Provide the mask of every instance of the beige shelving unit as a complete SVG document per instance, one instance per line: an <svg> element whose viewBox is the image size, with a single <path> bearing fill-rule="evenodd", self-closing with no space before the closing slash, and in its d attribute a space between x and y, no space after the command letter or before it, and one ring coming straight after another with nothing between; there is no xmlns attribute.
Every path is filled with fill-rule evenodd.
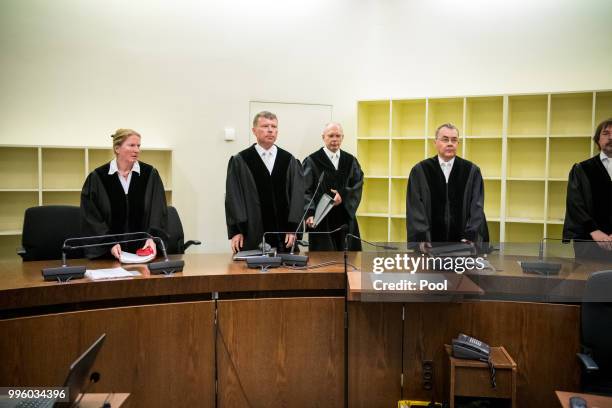
<svg viewBox="0 0 612 408"><path fill-rule="evenodd" d="M406 242L405 208L406 186L410 170L417 162L436 154L433 139L436 127L447 122L453 122L460 130L459 154L480 166L485 182L485 210L492 242L537 242L544 237L561 238L564 215L568 174L573 164L591 157L598 150L591 140L596 124L612 116L612 90L563 93L451 97L445 98L422 98L399 100L370 100L357 102L357 155L365 174L364 193L358 215L362 236L366 239L377 241Z"/></svg>
<svg viewBox="0 0 612 408"><path fill-rule="evenodd" d="M27 208L40 205L53 205L58 204L79 205L81 188L89 172L113 158L112 148L90 147L75 147L0 145L0 219L0 259L16 258L16 250L21 244L21 237L24 213ZM172 202L172 151L164 148L149 148L141 153L141 160L151 164L157 168L163 180L168 204Z"/></svg>

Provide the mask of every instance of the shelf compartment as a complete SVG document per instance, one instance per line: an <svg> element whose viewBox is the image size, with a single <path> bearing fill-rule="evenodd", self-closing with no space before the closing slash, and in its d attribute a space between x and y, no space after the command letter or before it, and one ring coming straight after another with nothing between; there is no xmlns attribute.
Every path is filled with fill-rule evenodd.
<svg viewBox="0 0 612 408"><path fill-rule="evenodd" d="M425 140L391 140L391 171L393 176L397 176L408 177L411 170L417 163L425 159Z"/></svg>
<svg viewBox="0 0 612 408"><path fill-rule="evenodd" d="M484 192L485 198L484 209L487 219L492 218L500 218L501 196L501 181L495 180L484 180Z"/></svg>
<svg viewBox="0 0 612 408"><path fill-rule="evenodd" d="M489 242L494 243L499 243L500 241L500 222L494 221L487 221L487 224L489 232Z"/></svg>
<svg viewBox="0 0 612 408"><path fill-rule="evenodd" d="M19 260L20 258L16 252L22 245L21 235L2 235L0 238L0 260Z"/></svg>
<svg viewBox="0 0 612 408"><path fill-rule="evenodd" d="M30 207L38 206L38 192L0 192L0 231L13 230L22 230L25 210Z"/></svg>
<svg viewBox="0 0 612 408"><path fill-rule="evenodd" d="M80 192L48 192L44 191L42 195L42 199L43 205L67 205L80 206Z"/></svg>
<svg viewBox="0 0 612 408"><path fill-rule="evenodd" d="M16 147L0 147L0 157L3 157L0 161L0 189L38 189L38 148Z"/></svg>
<svg viewBox="0 0 612 408"><path fill-rule="evenodd" d="M389 140L358 140L357 143L358 159L366 176L388 176L389 166Z"/></svg>
<svg viewBox="0 0 612 408"><path fill-rule="evenodd" d="M377 242L386 242L388 235L387 236L388 228L388 220L385 216L384 218L380 217L358 216L358 220L361 236L363 238L370 241Z"/></svg>
<svg viewBox="0 0 612 408"><path fill-rule="evenodd" d="M366 178L364 181L363 195L359 211L366 213L388 213L388 203L389 183L387 179L370 179Z"/></svg>
<svg viewBox="0 0 612 408"><path fill-rule="evenodd" d="M573 165L590 157L591 138L551 138L549 141L550 156L549 165L549 178L567 178L570 171Z"/></svg>
<svg viewBox="0 0 612 408"><path fill-rule="evenodd" d="M389 137L390 107L390 101L363 101L358 103L358 137L368 137L385 138Z"/></svg>
<svg viewBox="0 0 612 408"><path fill-rule="evenodd" d="M574 258L574 254L573 245L569 244L564 244L559 241L553 240L545 242L545 246L544 255L548 257ZM563 225L552 224L548 224L546 236L547 238L562 239L563 231Z"/></svg>
<svg viewBox="0 0 612 408"><path fill-rule="evenodd" d="M463 120L463 98L446 98L444 99L429 99L428 116L428 130L427 132L429 137L435 137L435 132L438 127L439 126L445 123L451 123L459 129L460 136L464 133Z"/></svg>
<svg viewBox="0 0 612 408"><path fill-rule="evenodd" d="M85 149L57 148L42 148L42 187L45 189L78 189L82 188L85 178Z"/></svg>
<svg viewBox="0 0 612 408"><path fill-rule="evenodd" d="M510 178L516 177L521 178L542 178L545 176L546 156L546 138L536 138L532 139L508 139L507 176Z"/></svg>
<svg viewBox="0 0 612 408"><path fill-rule="evenodd" d="M502 138L491 138L489 139L465 139L465 158L471 161L480 167L483 177L501 177L502 163Z"/></svg>
<svg viewBox="0 0 612 408"><path fill-rule="evenodd" d="M544 232L544 224L526 223L506 222L506 233L505 242L510 243L538 243L542 240ZM537 256L538 248L534 245L532 248Z"/></svg>
<svg viewBox="0 0 612 408"><path fill-rule="evenodd" d="M406 242L407 240L406 220L401 218L392 218L390 221L390 242Z"/></svg>
<svg viewBox="0 0 612 408"><path fill-rule="evenodd" d="M407 181L400 179L391 179L391 214L406 214L406 201Z"/></svg>
<svg viewBox="0 0 612 408"><path fill-rule="evenodd" d="M508 218L519 218L533 220L540 220L544 218L544 196L545 186L543 181L507 181L506 209L506 214Z"/></svg>
<svg viewBox="0 0 612 408"><path fill-rule="evenodd" d="M559 222L564 220L566 207L567 185L567 181L552 181L554 182L549 182L548 189L547 221Z"/></svg>
<svg viewBox="0 0 612 408"><path fill-rule="evenodd" d="M426 99L419 99L417 100L400 100L392 102L392 137L415 137L417 136L424 137L426 124Z"/></svg>
<svg viewBox="0 0 612 408"><path fill-rule="evenodd" d="M594 131L598 124L605 120L612 118L612 90L607 92L597 92L596 96L595 115Z"/></svg>
<svg viewBox="0 0 612 408"><path fill-rule="evenodd" d="M88 148L88 160L89 162L88 173L105 164L111 161L115 156L111 148Z"/></svg>
<svg viewBox="0 0 612 408"><path fill-rule="evenodd" d="M550 135L587 135L591 133L592 129L592 117L593 93L573 93L571 94L553 94L551 97L551 124Z"/></svg>
<svg viewBox="0 0 612 408"><path fill-rule="evenodd" d="M473 97L467 98L465 136L494 136L501 137L503 126L503 97Z"/></svg>
<svg viewBox="0 0 612 408"><path fill-rule="evenodd" d="M172 152L168 150L143 150L140 154L140 160L155 167L160 175L165 189L172 189L172 180L171 176L172 172Z"/></svg>
<svg viewBox="0 0 612 408"><path fill-rule="evenodd" d="M541 136L547 134L547 125L548 95L519 95L519 96L509 96L508 129L508 136L532 136L537 135Z"/></svg>

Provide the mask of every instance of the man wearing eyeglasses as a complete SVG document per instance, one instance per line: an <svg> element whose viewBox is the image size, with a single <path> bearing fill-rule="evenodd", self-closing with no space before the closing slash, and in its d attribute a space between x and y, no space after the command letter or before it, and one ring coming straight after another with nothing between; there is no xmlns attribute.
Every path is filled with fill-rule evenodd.
<svg viewBox="0 0 612 408"><path fill-rule="evenodd" d="M569 240L592 240L597 242L593 244L578 241L574 243L575 254L577 258L596 258L612 261L612 117L599 124L593 136L593 140L600 150L599 154L573 166L570 172L568 181L566 207L566 214L564 223L563 238Z"/></svg>
<svg viewBox="0 0 612 408"><path fill-rule="evenodd" d="M422 161L412 168L408 181L406 205L407 234L409 247L417 247L423 252L427 252L436 243L466 242L480 245L489 241L488 232L484 211L484 186L480 169L472 163L457 156L457 150L459 143L459 132L456 126L450 123L445 123L437 128L434 142L438 155Z"/></svg>

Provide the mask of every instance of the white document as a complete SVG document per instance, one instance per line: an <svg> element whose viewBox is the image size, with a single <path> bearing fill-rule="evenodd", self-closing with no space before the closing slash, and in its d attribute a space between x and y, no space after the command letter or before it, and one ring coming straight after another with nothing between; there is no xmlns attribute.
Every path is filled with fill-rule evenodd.
<svg viewBox="0 0 612 408"><path fill-rule="evenodd" d="M121 267L116 267L118 268L86 270L85 275L86 277L92 280L114 279L121 278L129 278L138 276L142 275L137 271L128 271Z"/></svg>
<svg viewBox="0 0 612 408"><path fill-rule="evenodd" d="M153 254L145 256L139 256L133 253L126 252L122 251L121 254L120 258L120 262L124 264L135 264L146 263L154 259L155 255Z"/></svg>

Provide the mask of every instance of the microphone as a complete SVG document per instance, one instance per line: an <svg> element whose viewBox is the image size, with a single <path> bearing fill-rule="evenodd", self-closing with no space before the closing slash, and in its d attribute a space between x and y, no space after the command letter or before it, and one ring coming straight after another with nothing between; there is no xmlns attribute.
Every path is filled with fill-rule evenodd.
<svg viewBox="0 0 612 408"><path fill-rule="evenodd" d="M562 267L561 263L549 262L544 260L544 245L545 241L551 240L564 242L564 240L562 239L544 237L540 241L539 245L538 260L536 261L521 261L520 263L523 273L537 274L546 276L551 275L557 275Z"/></svg>
<svg viewBox="0 0 612 408"><path fill-rule="evenodd" d="M260 267L264 269L271 267L277 267L283 264L289 266L301 267L306 265L309 258L307 255L298 255L290 253L278 253L273 256L268 256L264 251L264 255L260 256L246 257L247 267L254 268ZM308 233L310 234L331 234L340 231L345 231L349 228L347 224L343 224L343 225L331 231L314 231ZM265 236L269 234L292 234L292 232L280 231L275 232L265 232L264 235L263 240L265 243Z"/></svg>
<svg viewBox="0 0 612 408"><path fill-rule="evenodd" d="M42 268L43 280L57 280L61 282L66 282L73 278L83 278L86 269L85 266L67 266L66 251L69 250L107 246L124 243L141 241L147 239L151 239L159 243L164 257L164 261L156 262L150 264L149 269L152 274L158 274L162 273L169 274L183 270L184 260L169 260L167 254L164 242L160 237L155 237L146 232L130 232L132 233L114 234L73 238L69 238L65 240L62 248L62 267ZM103 241L90 244L75 245L72 243L85 242L90 242L90 240L96 240Z"/></svg>
<svg viewBox="0 0 612 408"><path fill-rule="evenodd" d="M320 176L316 187L314 192L303 214L294 234L295 236L296 234L296 239L293 244L290 253L293 254L295 249L295 245L297 241L297 234L300 228L300 226L303 222L317 193L320 186L321 185L325 175L325 172L323 171ZM307 258L306 256L306 261L303 262L307 262Z"/></svg>

